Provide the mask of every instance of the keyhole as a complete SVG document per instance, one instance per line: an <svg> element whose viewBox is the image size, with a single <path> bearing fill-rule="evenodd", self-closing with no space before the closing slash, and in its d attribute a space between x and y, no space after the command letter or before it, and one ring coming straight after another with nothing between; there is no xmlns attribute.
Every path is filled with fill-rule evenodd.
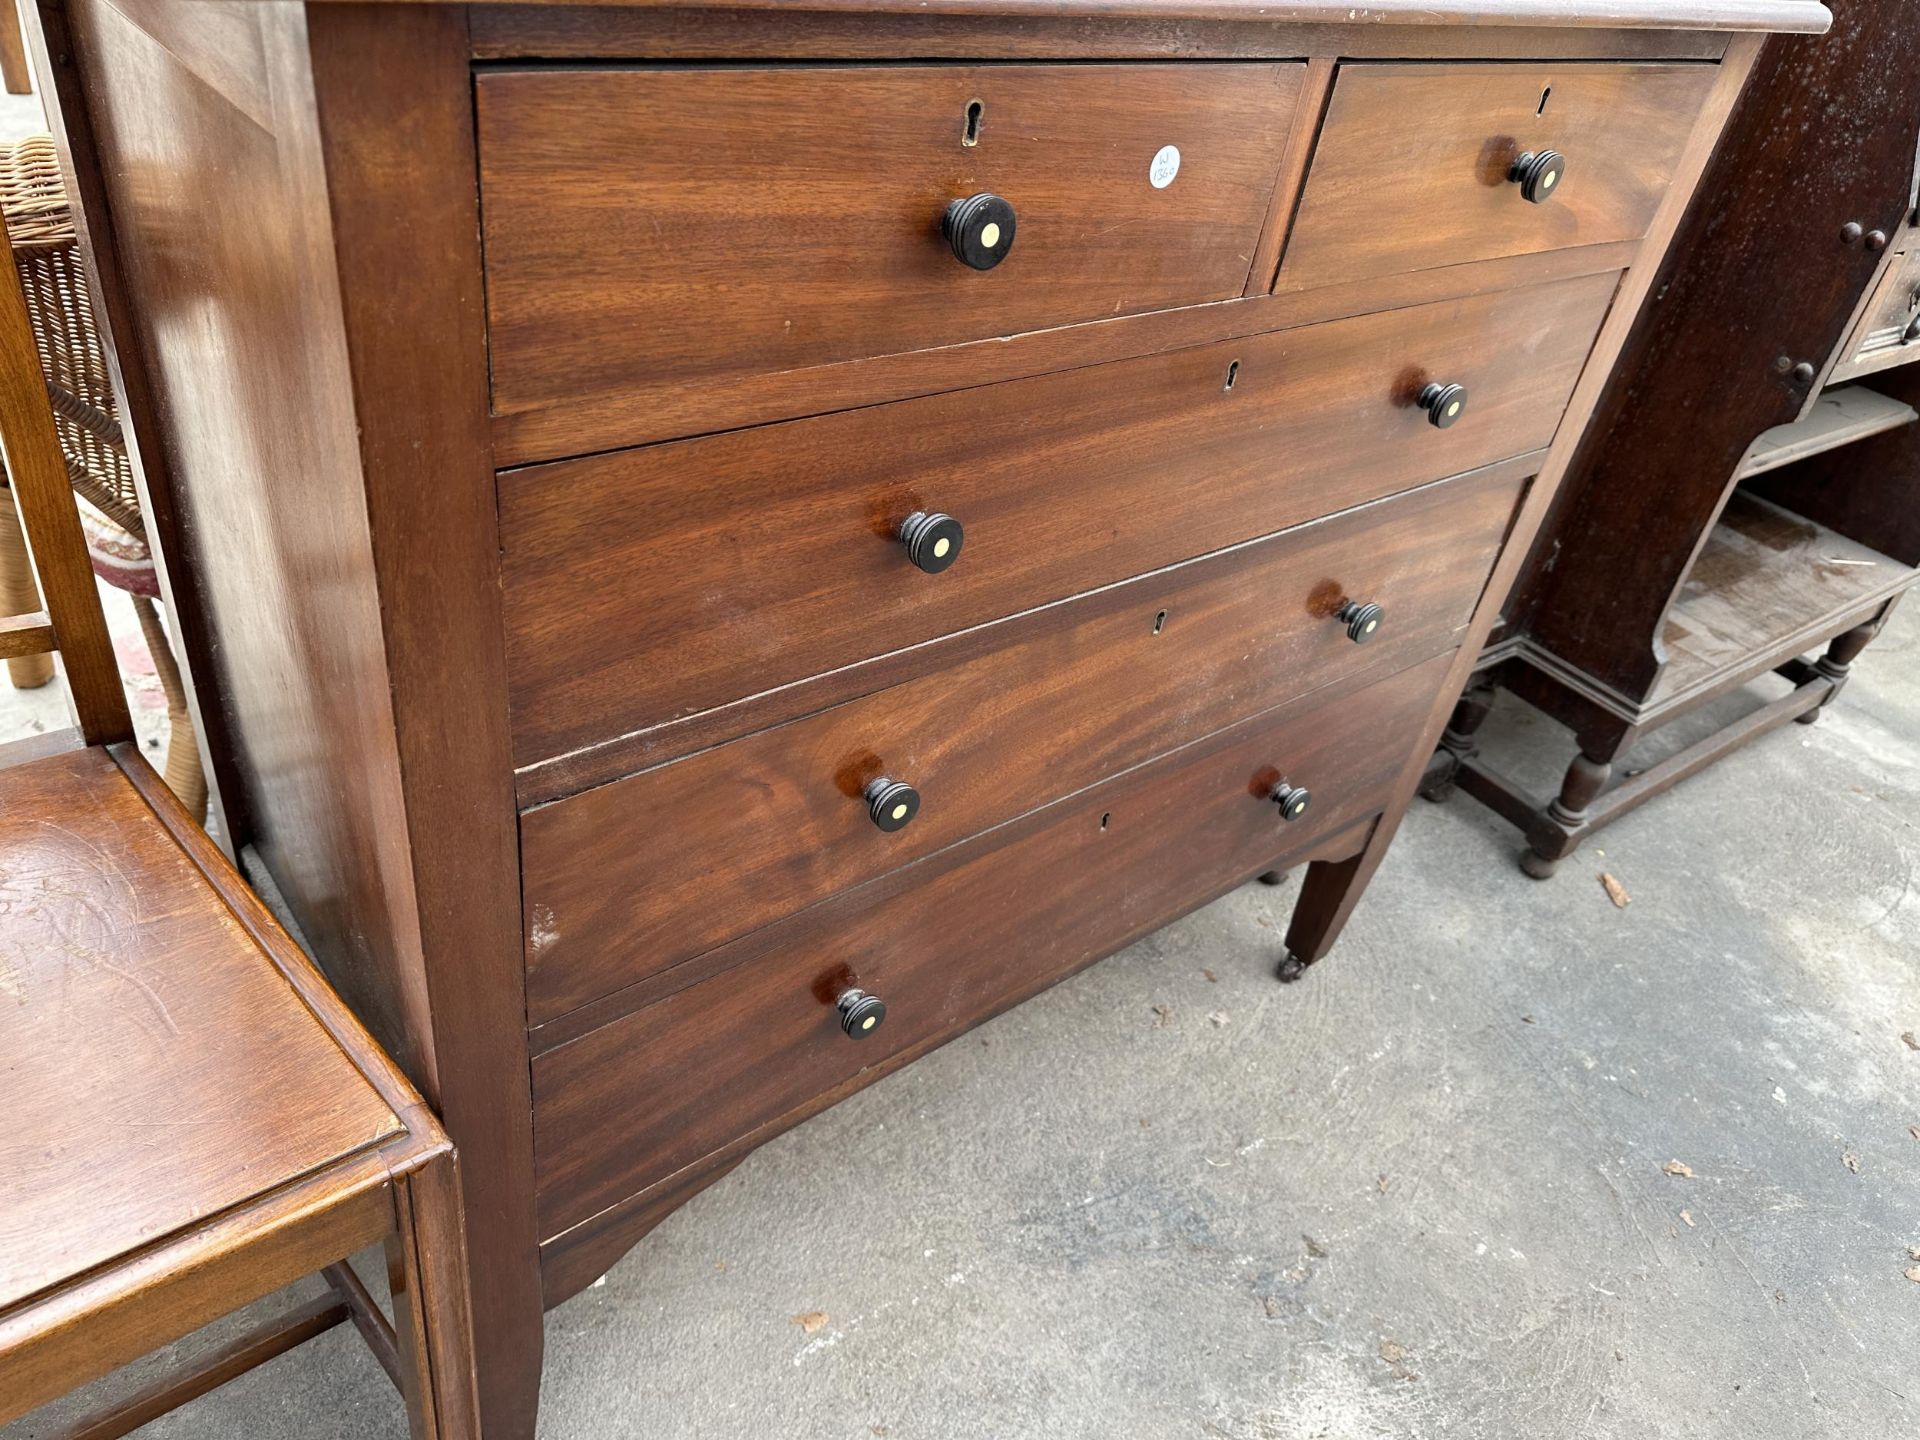
<svg viewBox="0 0 1920 1440"><path fill-rule="evenodd" d="M1156 615L1152 631L1153 635L1159 636L1162 632L1169 613L1165 610L1161 610Z"/></svg>
<svg viewBox="0 0 1920 1440"><path fill-rule="evenodd" d="M1102 815L1099 828L1103 831L1107 830L1111 817L1111 812L1107 812Z"/></svg>
<svg viewBox="0 0 1920 1440"><path fill-rule="evenodd" d="M1543 115L1552 92L1552 88L1550 85L1544 88L1536 113L1537 116Z"/></svg>
<svg viewBox="0 0 1920 1440"><path fill-rule="evenodd" d="M971 147L977 145L984 108L983 102L976 99L969 103L966 113L966 122L962 142L964 146Z"/></svg>
<svg viewBox="0 0 1920 1440"><path fill-rule="evenodd" d="M1235 386L1240 365L1239 360L1234 360L1229 364L1223 389L1230 392Z"/></svg>

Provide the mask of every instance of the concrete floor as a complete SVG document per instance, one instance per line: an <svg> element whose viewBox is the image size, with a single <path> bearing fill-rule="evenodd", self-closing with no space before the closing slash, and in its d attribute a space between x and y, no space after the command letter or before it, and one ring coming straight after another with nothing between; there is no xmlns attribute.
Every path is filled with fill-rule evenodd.
<svg viewBox="0 0 1920 1440"><path fill-rule="evenodd" d="M1376 1437L1886 1437L1920 1433L1919 1257L1920 1051L1920 902L1912 893L1920 842L1920 605L1869 650L1843 703L1817 726L1779 732L1614 827L1542 885L1514 867L1515 837L1470 801L1418 806L1335 955L1295 988L1271 979L1292 891L1248 887L1022 1007L772 1143L666 1223L601 1284L549 1315L543 1437L1051 1437L1372 1440ZM355 1337L338 1331L142 1432L165 1437L364 1437L402 1434L399 1406ZM1566 756L1559 732L1508 701L1489 733L1544 790ZM1597 879L1604 869L1633 897L1617 910Z"/></svg>
<svg viewBox="0 0 1920 1440"><path fill-rule="evenodd" d="M1271 979L1292 891L1248 887L1022 1007L769 1145L673 1217L597 1286L548 1316L545 1440L803 1437L1335 1440L1887 1437L1920 1433L1920 1232L1920 1053L1902 1035L1920 1035L1920 668L1920 605L1869 650L1843 703L1816 727L1778 733L1613 828L1542 885L1514 867L1515 837L1470 801L1416 809L1335 955L1297 987ZM399 1403L355 1335L338 1330L140 1432L173 1440L362 1440L405 1433ZM1488 726L1504 764L1549 793L1567 754L1564 735L1509 701ZM165 713L125 597L107 597L143 743L158 753ZM66 723L54 690L19 697L0 685L0 739ZM151 1371L139 1368L0 1434L22 1440ZM37 127L32 99L0 100L0 136ZM1604 869L1633 896L1617 910L1597 882ZM232 1326L204 1332L175 1353L215 1344Z"/></svg>

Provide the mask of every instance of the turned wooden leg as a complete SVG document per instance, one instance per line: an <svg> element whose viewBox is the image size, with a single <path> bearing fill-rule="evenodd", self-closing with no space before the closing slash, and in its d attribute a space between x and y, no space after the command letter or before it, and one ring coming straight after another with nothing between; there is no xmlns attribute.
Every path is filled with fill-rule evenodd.
<svg viewBox="0 0 1920 1440"><path fill-rule="evenodd" d="M207 788L198 744L182 678L155 600L142 594L130 596L167 702L170 734L163 775L168 787L190 815L203 824L206 818Z"/></svg>
<svg viewBox="0 0 1920 1440"><path fill-rule="evenodd" d="M22 530L10 488L0 483L0 615L28 614L40 610L40 600ZM6 664L11 684L18 689L40 688L51 680L55 671L51 655L34 655L7 660Z"/></svg>
<svg viewBox="0 0 1920 1440"><path fill-rule="evenodd" d="M1470 686L1456 705L1420 789L1420 795L1434 803L1443 803L1451 798L1455 790L1455 777L1461 767L1469 762L1477 752L1476 733L1492 710L1498 688L1490 682L1483 681Z"/></svg>
<svg viewBox="0 0 1920 1440"><path fill-rule="evenodd" d="M1844 632L1831 641L1826 652L1813 666L1816 673L1830 682L1830 688L1819 704L1796 718L1798 724L1813 724L1837 696L1847 680L1851 665L1880 630L1880 617L1876 619Z"/></svg>
<svg viewBox="0 0 1920 1440"><path fill-rule="evenodd" d="M1286 937L1287 952L1280 963L1277 976L1284 984L1298 980L1308 967L1327 955L1351 915L1386 848L1385 836L1378 826L1363 850L1345 860L1312 862L1307 868Z"/></svg>
<svg viewBox="0 0 1920 1440"><path fill-rule="evenodd" d="M1587 811L1609 780L1613 767L1612 758L1598 758L1584 752L1576 755L1567 772L1559 795L1550 803L1529 839L1529 849L1522 854L1520 864L1524 872L1536 879L1550 879L1562 860L1577 848Z"/></svg>
<svg viewBox="0 0 1920 1440"><path fill-rule="evenodd" d="M386 1250L405 1400L412 1440L480 1440L472 1315L457 1165L451 1153L396 1181L394 1191L396 1226Z"/></svg>

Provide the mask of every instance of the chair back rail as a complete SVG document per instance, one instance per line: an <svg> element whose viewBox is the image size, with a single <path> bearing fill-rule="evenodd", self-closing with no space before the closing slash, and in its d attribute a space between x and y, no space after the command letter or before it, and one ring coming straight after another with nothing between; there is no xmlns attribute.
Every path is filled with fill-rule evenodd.
<svg viewBox="0 0 1920 1440"><path fill-rule="evenodd" d="M41 614L0 619L0 658L57 648L64 660L70 695L81 732L87 744L108 744L133 738L131 720L95 583L67 463L59 439L10 236L0 226L0 448L42 597Z"/></svg>

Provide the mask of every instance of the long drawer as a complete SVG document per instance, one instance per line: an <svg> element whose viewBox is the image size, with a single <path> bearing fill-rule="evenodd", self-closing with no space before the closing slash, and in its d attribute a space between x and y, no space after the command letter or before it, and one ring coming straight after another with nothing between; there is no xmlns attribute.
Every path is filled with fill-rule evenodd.
<svg viewBox="0 0 1920 1440"><path fill-rule="evenodd" d="M887 880L860 888L739 942L696 983L535 1058L532 1073L540 1235L549 1238L844 1083L890 1055L964 1029L1248 877L1382 811L1430 713L1449 658L1442 656L1315 709L1302 704L1220 735L1033 817L1008 838L986 836ZM856 987L887 1005L885 1021L859 1040L842 1033L838 1001ZM1312 789L1316 802L1300 821L1284 824L1268 794L1282 780Z"/></svg>
<svg viewBox="0 0 1920 1440"><path fill-rule="evenodd" d="M1714 82L1717 67L1705 64L1576 64L1528 61L1505 64L1360 63L1341 66L1274 288L1286 290L1582 245L1639 239L1647 231ZM1515 164L1552 151L1562 162Z"/></svg>
<svg viewBox="0 0 1920 1440"><path fill-rule="evenodd" d="M509 675L516 764L533 764L1094 588L1549 443L1616 287L1613 273L1376 314L1072 372L502 474L499 481ZM914 512L949 514L964 528L959 558L937 574L917 569L896 533ZM1434 426L1418 401L1430 383L1464 385L1466 404L1448 428Z"/></svg>
<svg viewBox="0 0 1920 1440"><path fill-rule="evenodd" d="M476 95L495 410L502 413L569 402L666 378L718 384L751 371L789 370L1241 295L1266 214L1303 70L1299 64L1173 64L555 68L482 72ZM1006 206L963 219L962 256L941 225L950 204L986 193Z"/></svg>
<svg viewBox="0 0 1920 1440"><path fill-rule="evenodd" d="M1493 467L1076 600L1043 633L937 672L525 813L521 823L530 1016L543 1021L646 977L832 893L896 868L1142 761L1362 670L1395 670L1455 645L1485 582L1522 486L1512 467ZM911 787L888 799L881 779Z"/></svg>

